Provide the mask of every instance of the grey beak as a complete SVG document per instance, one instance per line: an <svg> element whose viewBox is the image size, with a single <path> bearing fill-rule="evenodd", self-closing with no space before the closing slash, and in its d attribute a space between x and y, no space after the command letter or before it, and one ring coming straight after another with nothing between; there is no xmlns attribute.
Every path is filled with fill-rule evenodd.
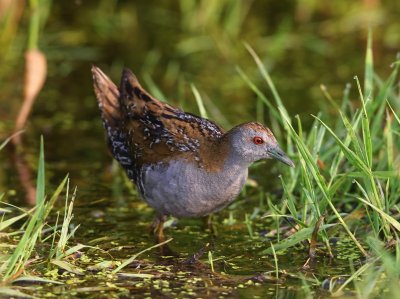
<svg viewBox="0 0 400 299"><path fill-rule="evenodd" d="M277 147L271 149L269 152L270 156L291 167L295 167L295 165L294 163L285 153L279 146L275 146Z"/></svg>

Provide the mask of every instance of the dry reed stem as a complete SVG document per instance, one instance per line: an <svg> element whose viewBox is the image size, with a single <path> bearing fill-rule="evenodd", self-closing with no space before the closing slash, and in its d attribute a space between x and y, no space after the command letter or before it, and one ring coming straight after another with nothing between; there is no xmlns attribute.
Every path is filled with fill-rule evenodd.
<svg viewBox="0 0 400 299"><path fill-rule="evenodd" d="M47 70L47 63L45 55L37 49L31 49L26 52L25 59L26 63L25 68L25 76L24 87L23 102L17 117L14 131L17 132L23 130L30 114L34 103L45 82ZM26 161L24 147L23 149L22 135L17 135L12 140L15 147L15 154L14 158L16 167L20 180L22 186L25 190L26 194L26 200L28 204L35 204L36 198L36 190L32 182L31 169Z"/></svg>

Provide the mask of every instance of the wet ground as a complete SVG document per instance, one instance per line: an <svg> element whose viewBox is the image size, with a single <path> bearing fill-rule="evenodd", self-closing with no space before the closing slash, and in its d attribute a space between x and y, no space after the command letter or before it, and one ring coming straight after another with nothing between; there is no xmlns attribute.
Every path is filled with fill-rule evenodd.
<svg viewBox="0 0 400 299"><path fill-rule="evenodd" d="M171 239L168 243L168 250L157 247L138 255L130 265L116 273L112 272L121 262L154 245L154 237L149 233L154 211L137 198L135 192L118 169L111 178L107 173L112 171L111 166L102 170L96 166L91 169L101 175L88 175L80 181L74 206L74 216L70 228L79 227L68 245L83 244L87 246L65 260L74 267L68 271L60 267L51 266L49 271L46 264L32 264L31 269L35 269L34 274L44 278L59 281L63 285L18 282L14 284L17 289L40 298L74 298L78 297L93 298L155 298L223 298L305 298L311 294L316 297L327 297L331 281L343 282L350 272L349 261L359 265L361 258L351 242L338 238L330 240L335 256L334 260L327 257L324 247L320 243L317 259L303 267L308 258L308 245L305 243L277 253L277 270L273 254L261 253L279 238L284 240L292 231L290 225L281 225L278 236L274 219L261 217L265 212L264 205L258 197L256 188L247 187L246 191L236 202L213 218L211 227L202 219L172 219L167 222L166 239ZM203 253L198 260L193 259L193 254ZM61 198L57 206L62 207L63 203ZM49 250L47 245L38 251Z"/></svg>

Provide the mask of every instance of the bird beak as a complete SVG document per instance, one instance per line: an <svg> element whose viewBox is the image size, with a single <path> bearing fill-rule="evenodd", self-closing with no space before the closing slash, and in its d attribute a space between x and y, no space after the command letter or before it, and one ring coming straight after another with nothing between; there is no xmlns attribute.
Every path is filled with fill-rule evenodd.
<svg viewBox="0 0 400 299"><path fill-rule="evenodd" d="M294 163L285 153L279 146L276 146L269 151L270 156L291 167L294 167L295 165Z"/></svg>

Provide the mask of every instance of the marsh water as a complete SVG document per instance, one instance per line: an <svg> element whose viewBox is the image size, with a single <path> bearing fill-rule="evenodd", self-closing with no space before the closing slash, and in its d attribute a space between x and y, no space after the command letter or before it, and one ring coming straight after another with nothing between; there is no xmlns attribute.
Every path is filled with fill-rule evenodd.
<svg viewBox="0 0 400 299"><path fill-rule="evenodd" d="M273 1L260 2L248 1L233 6L229 1L205 5L192 1L150 5L145 1L66 1L53 3L40 37L40 47L48 59L48 73L46 83L35 104L24 138L30 164L35 168L41 133L45 141L47 190L50 194L65 175L69 173L71 188L77 187L73 224L79 226L70 245L81 243L88 246L74 262L84 273L59 273L64 285L24 285L27 292L38 297L80 297L103 298L121 297L198 298L234 297L239 298L295 298L312 294L316 297L328 296L329 285L336 277L350 275L350 260L354 265L363 261L348 239L335 238L330 241L336 258L330 258L321 250L316 261L303 268L308 258L307 246L299 245L277 253L277 265L273 255L260 253L272 243L286 237L290 230L277 230L275 219L263 216L271 194L278 198L281 191L279 175L283 166L269 161L251 169L250 176L257 186L248 186L236 202L214 217L215 235L201 219L171 219L166 230L167 238L173 238L168 244L178 257L165 257L157 247L140 255L133 263L118 275L112 275L104 269L93 267L98 263L126 259L155 244L148 231L155 212L138 199L135 191L108 153L103 130L92 89L90 69L92 64L100 65L117 83L123 66L131 68L147 88L155 95L190 112L199 113L189 83L199 88L211 118L226 128L244 121L259 120L269 125L275 122L237 73L236 66L240 66L266 93L270 95L242 41L254 47L271 73L283 100L291 115L300 114L307 128L311 120L310 114L323 109L330 114L319 84L325 84L336 101L340 102L345 85L356 75L362 76L367 23L360 17L361 13L368 14L376 27L376 59L380 61L377 71L386 74L394 57L392 12L379 7L373 10L360 4L341 4L334 9L322 4L318 6L294 4L281 5ZM18 108L22 85L23 61L10 55L6 72L2 70L0 109L2 138L8 135ZM22 204L24 195L8 153L6 149L0 153L1 162L0 187L7 192L6 201ZM27 32L22 23L12 50L22 55ZM186 263L191 256L204 248L209 244L198 264ZM357 26L343 27L346 18L356 19ZM65 203L61 201L57 205L61 209ZM50 278L57 274L47 273Z"/></svg>

